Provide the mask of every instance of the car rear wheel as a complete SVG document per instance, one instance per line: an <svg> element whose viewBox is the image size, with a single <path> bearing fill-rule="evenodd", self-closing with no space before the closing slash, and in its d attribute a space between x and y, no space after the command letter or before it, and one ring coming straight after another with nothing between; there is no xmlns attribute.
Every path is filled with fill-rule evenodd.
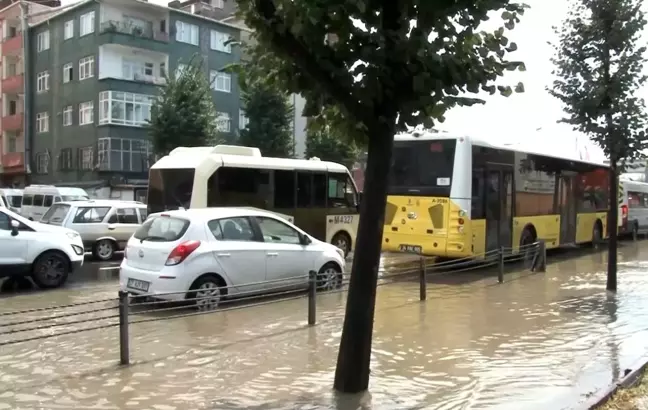
<svg viewBox="0 0 648 410"><path fill-rule="evenodd" d="M38 287L45 289L56 288L62 286L67 280L70 270L70 262L62 253L50 251L52 252L47 252L38 257L38 258L33 265L32 272L32 278Z"/></svg>
<svg viewBox="0 0 648 410"><path fill-rule="evenodd" d="M317 288L320 290L331 290L341 288L343 279L341 269L336 264L332 263L326 263L320 270L317 275Z"/></svg>
<svg viewBox="0 0 648 410"><path fill-rule="evenodd" d="M198 310L203 311L215 310L220 304L222 299L225 295L225 293L219 281L215 276L209 275L199 278L191 287L192 292L187 295L187 299L192 300Z"/></svg>
<svg viewBox="0 0 648 410"><path fill-rule="evenodd" d="M111 260L114 256L115 250L115 243L111 240L107 239L103 239L96 242L93 248L93 256L97 259L104 261Z"/></svg>

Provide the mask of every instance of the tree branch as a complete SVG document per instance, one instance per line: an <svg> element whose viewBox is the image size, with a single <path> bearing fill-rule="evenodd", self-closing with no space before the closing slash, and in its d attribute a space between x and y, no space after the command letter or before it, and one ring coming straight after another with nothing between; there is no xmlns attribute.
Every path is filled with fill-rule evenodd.
<svg viewBox="0 0 648 410"><path fill-rule="evenodd" d="M311 76L316 82L320 84L323 91L330 94L333 98L340 102L345 109L359 122L367 123L372 117L370 113L354 94L353 88L334 81L332 70L327 70L308 48L303 45L286 27L286 22L276 12L276 7L273 0L254 0L255 7L270 30L271 36L280 41L273 41L274 44L282 43L284 53L291 55L296 65L306 74ZM343 64L337 64L340 71L345 70ZM354 82L353 78L349 74L349 81ZM324 43L324 37L321 42Z"/></svg>

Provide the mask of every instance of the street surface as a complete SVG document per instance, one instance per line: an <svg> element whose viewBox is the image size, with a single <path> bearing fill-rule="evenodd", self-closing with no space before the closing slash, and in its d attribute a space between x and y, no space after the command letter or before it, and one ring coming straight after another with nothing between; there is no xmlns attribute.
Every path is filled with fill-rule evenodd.
<svg viewBox="0 0 648 410"><path fill-rule="evenodd" d="M484 273L448 275L428 280L428 301L419 302L417 281L394 283L379 287L375 322L370 395L336 397L331 390L346 298L345 292L317 296L317 326L307 327L307 300L303 299L204 315L130 325L132 366L118 367L119 351L117 327L2 347L0 354L0 409L75 408L118 409L341 409L460 409L464 408L531 409L568 409L613 381L648 348L648 242L626 242L620 251L618 296L605 294L606 255L578 250L573 257L557 256L545 273L508 274L503 285ZM60 290L9 295L0 305L0 313L116 296L116 271L98 270L94 283L75 282ZM165 317L162 311L137 318Z"/></svg>

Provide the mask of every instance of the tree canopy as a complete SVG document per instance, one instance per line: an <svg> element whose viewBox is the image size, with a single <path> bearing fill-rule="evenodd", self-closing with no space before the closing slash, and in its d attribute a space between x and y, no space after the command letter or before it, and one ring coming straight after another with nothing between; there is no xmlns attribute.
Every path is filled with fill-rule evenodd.
<svg viewBox="0 0 648 410"><path fill-rule="evenodd" d="M164 155L179 146L198 146L213 145L219 142L219 134L216 123L216 113L210 84L206 77L204 64L201 59L195 57L180 71L166 76L166 85L160 87L160 92L151 109L151 118L147 127L154 146L154 150L157 155Z"/></svg>
<svg viewBox="0 0 648 410"><path fill-rule="evenodd" d="M316 157L324 161L330 161L344 164L347 168L351 168L358 158L358 150L354 143L345 138L335 135L333 131L324 129L315 131L312 130L307 133L306 140L306 146L305 155L307 158Z"/></svg>

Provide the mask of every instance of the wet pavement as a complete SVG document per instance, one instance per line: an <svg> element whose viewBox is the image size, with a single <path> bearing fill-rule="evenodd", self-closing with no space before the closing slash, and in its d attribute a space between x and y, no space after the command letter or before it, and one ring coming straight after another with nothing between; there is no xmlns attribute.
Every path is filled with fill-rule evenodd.
<svg viewBox="0 0 648 410"><path fill-rule="evenodd" d="M317 326L307 327L307 302L304 298L267 305L130 326L132 366L123 369L117 365L119 353L117 328L113 328L1 347L0 352L0 409L59 409L80 408L105 409L354 409L565 409L574 407L594 392L608 385L648 349L648 241L635 244L629 242L620 250L619 291L616 296L605 293L606 255L587 252L549 265L546 273L523 273L507 275L504 285L481 273L429 278L427 302L418 301L418 284L413 281L388 284L379 288L375 321L370 394L354 396L332 394L331 387L344 314L345 292L317 296ZM115 297L115 280L51 291L11 296L0 305L0 312ZM91 325L100 324L99 316L113 316L113 310L95 316ZM107 302L92 306L99 308L111 305ZM149 314L140 318L163 317Z"/></svg>

